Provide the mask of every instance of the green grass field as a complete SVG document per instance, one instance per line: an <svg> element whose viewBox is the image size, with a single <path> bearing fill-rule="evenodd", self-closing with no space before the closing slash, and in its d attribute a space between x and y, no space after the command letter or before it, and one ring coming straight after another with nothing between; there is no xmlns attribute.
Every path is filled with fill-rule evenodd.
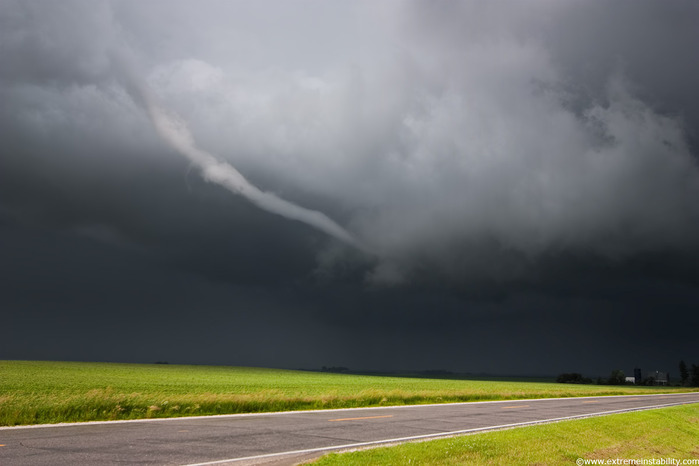
<svg viewBox="0 0 699 466"><path fill-rule="evenodd" d="M475 464L502 465L534 464L549 465L575 465L578 458L585 460L650 459L699 459L699 403L683 406L561 422L450 438L340 454L336 453L325 456L314 462L314 466L347 465L452 465Z"/></svg>
<svg viewBox="0 0 699 466"><path fill-rule="evenodd" d="M0 425L9 425L220 414L427 403L578 396L659 393L660 389L651 387L575 385L537 382L437 379L351 375L236 367L22 361L0 361ZM669 388L661 391L689 391Z"/></svg>

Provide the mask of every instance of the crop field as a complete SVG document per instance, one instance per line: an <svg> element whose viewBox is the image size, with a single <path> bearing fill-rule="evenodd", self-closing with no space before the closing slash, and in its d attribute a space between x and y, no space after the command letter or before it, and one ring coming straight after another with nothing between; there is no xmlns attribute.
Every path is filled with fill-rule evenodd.
<svg viewBox="0 0 699 466"><path fill-rule="evenodd" d="M699 404L689 405L561 422L557 423L455 437L347 453L334 453L321 458L312 464L319 466L343 465L348 466L372 464L393 465L452 465L475 464L502 465L557 464L564 465L581 464L586 460L663 460L667 462L646 464L668 464L667 460L699 459L699 449L696 442L699 437ZM632 464L619 462L610 464Z"/></svg>
<svg viewBox="0 0 699 466"><path fill-rule="evenodd" d="M0 361L0 425L11 425L222 414L412 404L534 398L610 395L690 391L686 389L646 387L578 385L539 382L437 379L354 375L241 367L27 361Z"/></svg>

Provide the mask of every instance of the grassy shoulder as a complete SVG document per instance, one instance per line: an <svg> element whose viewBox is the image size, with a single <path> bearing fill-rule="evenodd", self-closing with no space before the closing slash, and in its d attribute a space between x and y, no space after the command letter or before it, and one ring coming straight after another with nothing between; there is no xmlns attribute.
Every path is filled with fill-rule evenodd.
<svg viewBox="0 0 699 466"><path fill-rule="evenodd" d="M462 436L347 453L333 453L313 462L314 466L383 464L450 465L475 464L504 465L520 464L573 465L579 457L585 460L670 458L679 459L699 458L699 404L674 407L525 427L515 429Z"/></svg>
<svg viewBox="0 0 699 466"><path fill-rule="evenodd" d="M672 392L686 390L650 387L577 385L521 381L501 381L369 376L237 367L30 361L0 361L0 425L14 425L48 423L259 412L451 402Z"/></svg>

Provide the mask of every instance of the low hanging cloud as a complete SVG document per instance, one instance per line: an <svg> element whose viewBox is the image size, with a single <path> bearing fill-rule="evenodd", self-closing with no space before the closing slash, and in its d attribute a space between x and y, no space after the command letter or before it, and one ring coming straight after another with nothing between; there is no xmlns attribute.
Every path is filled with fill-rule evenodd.
<svg viewBox="0 0 699 466"><path fill-rule="evenodd" d="M285 45L288 30L273 31L262 42L253 29L225 32L220 19L182 3L171 12L166 3L155 2L144 11L132 4L88 6L90 22L56 30L65 62L14 68L26 76L2 75L8 81L31 78L40 83L49 74L67 86L96 86L99 97L85 106L104 106L100 99L121 99L118 81L109 75L108 50L124 37L143 57L143 76L164 107L173 109L186 123L170 134L174 120L152 103L146 106L162 135L181 152L191 153L206 177L242 193L266 209L305 221L350 244L354 237L377 255L377 263L366 277L378 283L401 283L421 274L436 275L458 281L480 276L517 279L542 258L570 254L617 261L652 252L696 252L699 229L699 171L681 117L654 109L622 64L605 70L603 87L594 89L569 74L555 38L561 31L545 28L549 18L566 18L574 3L540 1L532 13L506 5L479 6L475 3L433 6L420 2L374 7L362 4L353 12L365 28L360 33L339 16L325 18L331 27L308 31L304 49ZM112 29L93 48L71 54L73 37L93 34L98 24ZM357 40L363 51L345 59L318 47L324 40L344 51L340 32ZM36 61L47 55L34 41L16 42L4 53L17 62L25 51L36 52ZM279 197L309 200L329 206L328 215L293 208ZM154 31L143 28L138 15L162 15L169 18ZM241 172L280 195L266 194L245 181ZM174 43L158 51L158 37L169 37ZM76 74L53 72L47 68L83 70ZM44 92L63 92L53 81ZM569 38L564 52L575 53ZM209 158L208 153L218 154L225 163ZM290 15L290 28L302 19ZM248 12L262 26L267 20ZM233 48L217 51L230 39ZM179 57L171 50L187 51ZM18 106L23 96L14 94Z"/></svg>

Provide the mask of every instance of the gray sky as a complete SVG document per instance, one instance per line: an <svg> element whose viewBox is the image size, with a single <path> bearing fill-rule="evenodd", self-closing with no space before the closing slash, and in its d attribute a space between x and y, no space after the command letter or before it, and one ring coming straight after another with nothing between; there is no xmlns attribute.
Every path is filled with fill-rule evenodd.
<svg viewBox="0 0 699 466"><path fill-rule="evenodd" d="M156 361L300 367L339 365L360 369L446 369L471 372L551 374L574 371L605 375L614 368L675 371L679 358L699 363L694 327L699 323L699 165L699 68L694 44L699 43L699 5L693 1L379 2L0 1L0 301L6 323L0 358ZM236 195L242 184L222 182L200 161L211 155L267 194ZM175 128L170 134L153 119L153 109ZM288 215L290 203L318 214ZM337 240L346 233L362 248Z"/></svg>

